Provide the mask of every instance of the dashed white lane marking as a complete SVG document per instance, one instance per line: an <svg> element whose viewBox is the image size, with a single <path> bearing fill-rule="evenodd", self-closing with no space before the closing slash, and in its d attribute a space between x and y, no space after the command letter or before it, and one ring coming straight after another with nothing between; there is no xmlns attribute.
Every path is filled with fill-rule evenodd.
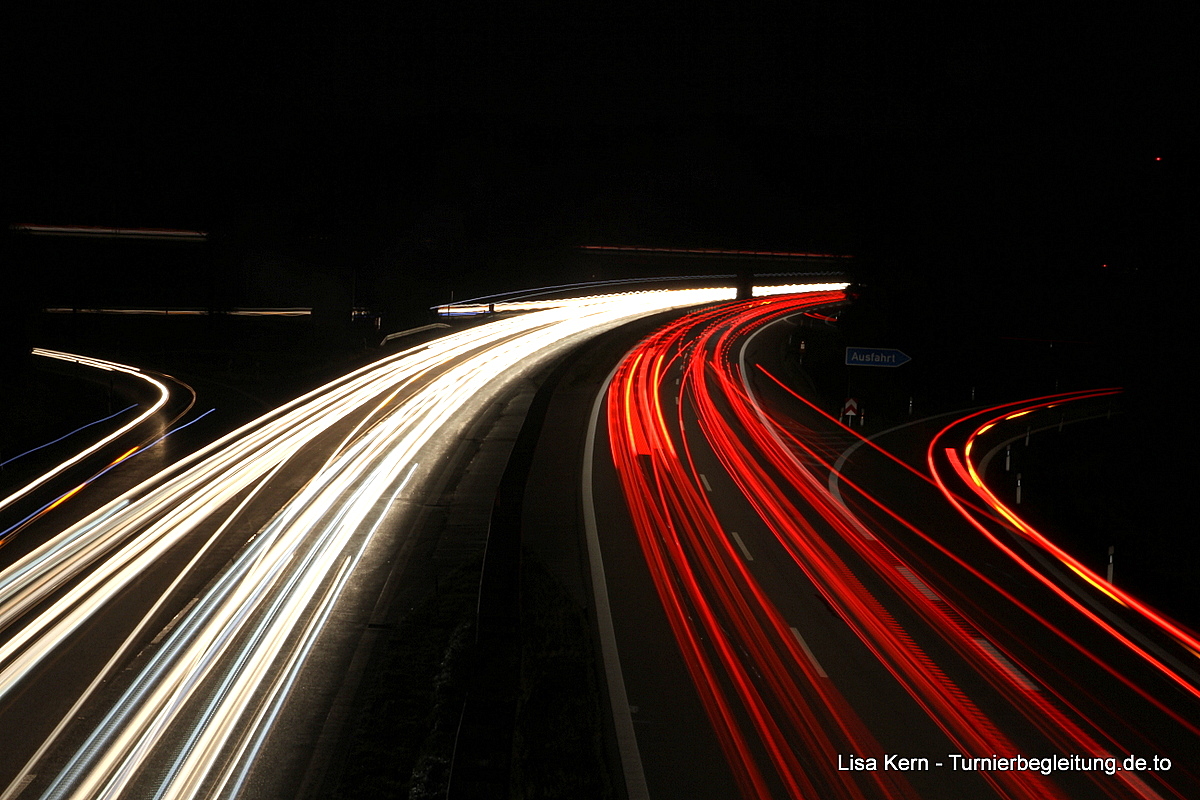
<svg viewBox="0 0 1200 800"><path fill-rule="evenodd" d="M973 640L984 653L990 657L996 664L1026 689L1032 691L1039 691L1038 685L1001 653L987 640L978 637Z"/></svg>
<svg viewBox="0 0 1200 800"><path fill-rule="evenodd" d="M753 561L754 558L737 532L730 531L730 534L741 551L744 557L748 561Z"/></svg>
<svg viewBox="0 0 1200 800"><path fill-rule="evenodd" d="M828 675L817 660L798 630L796 627L789 627L799 644L805 653L820 677L827 678Z"/></svg>
<svg viewBox="0 0 1200 800"><path fill-rule="evenodd" d="M710 493L712 492L712 488L708 480L704 474L700 472L699 476L706 490Z"/></svg>
<svg viewBox="0 0 1200 800"><path fill-rule="evenodd" d="M175 626L187 613L198 600L199 596L192 598L187 604L154 638L151 642L151 645L157 645Z"/></svg>
<svg viewBox="0 0 1200 800"><path fill-rule="evenodd" d="M904 577L924 596L928 599L935 602L940 602L941 598L926 584L909 569L904 566L896 566L895 569Z"/></svg>

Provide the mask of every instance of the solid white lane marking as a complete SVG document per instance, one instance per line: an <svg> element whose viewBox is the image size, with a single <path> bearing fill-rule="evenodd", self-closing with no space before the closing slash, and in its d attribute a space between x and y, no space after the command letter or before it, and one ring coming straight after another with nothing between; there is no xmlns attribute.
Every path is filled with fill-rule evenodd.
<svg viewBox="0 0 1200 800"><path fill-rule="evenodd" d="M595 442L600 412L608 390L620 364L618 363L605 380L593 404L586 437L582 475L582 496L588 557L605 674L616 735L618 752L624 774L626 793L629 800L649 800L649 793L632 719L631 710L621 668L600 546L593 491L593 463L595 456Z"/></svg>
<svg viewBox="0 0 1200 800"><path fill-rule="evenodd" d="M742 552L744 557L748 561L753 561L754 559L752 555L737 532L733 531L729 531L731 536Z"/></svg>
<svg viewBox="0 0 1200 800"><path fill-rule="evenodd" d="M815 657L808 645L796 627L789 627L793 634L820 677L827 678L827 674Z"/></svg>

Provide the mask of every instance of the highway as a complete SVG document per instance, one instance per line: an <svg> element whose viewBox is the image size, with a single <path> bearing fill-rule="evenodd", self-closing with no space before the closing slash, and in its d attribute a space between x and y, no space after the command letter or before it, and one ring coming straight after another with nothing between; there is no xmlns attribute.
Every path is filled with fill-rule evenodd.
<svg viewBox="0 0 1200 800"><path fill-rule="evenodd" d="M509 385L554 356L602 331L662 310L729 299L732 289L643 291L577 299L450 334L361 368L238 429L108 502L15 559L0 574L0 721L23 735L5 740L0 797L225 797L291 793L310 753L296 743L311 743L367 612L379 593L388 560L403 552L404 524L456 432Z"/></svg>
<svg viewBox="0 0 1200 800"><path fill-rule="evenodd" d="M1200 725L1200 648L1193 634L1085 568L1028 525L987 484L1001 446L1033 429L1091 415L1114 390L1071 393L919 420L864 441L796 390L780 355L786 335L806 314L842 301L834 291L733 303L695 312L655 331L624 357L595 403L583 482L608 692L629 797L864 798L1183 798L1200 796L1197 760ZM623 508L602 502L613 491L626 498Z"/></svg>
<svg viewBox="0 0 1200 800"><path fill-rule="evenodd" d="M404 559L406 531L458 430L520 378L601 332L670 308L700 307L656 331L622 357L591 402L575 404L588 427L579 493L605 684L623 787L630 798L820 797L1184 798L1200 795L1195 759L1200 725L1200 645L1194 633L1106 581L1023 520L1002 466L1005 448L1040 431L1103 415L1114 389L1066 393L917 420L865 439L812 404L781 354L789 332L845 302L839 286L810 286L734 303L728 290L640 292L553 303L444 336L364 367L263 416L174 464L146 460L147 479L107 500L75 489L161 440L195 405L189 387L124 365L89 363L147 385L146 402L94 427L95 442L0 503L10 538L0 576L0 721L12 732L0 757L0 797L182 797L295 795L348 662L395 559ZM48 524L75 519L47 536Z"/></svg>

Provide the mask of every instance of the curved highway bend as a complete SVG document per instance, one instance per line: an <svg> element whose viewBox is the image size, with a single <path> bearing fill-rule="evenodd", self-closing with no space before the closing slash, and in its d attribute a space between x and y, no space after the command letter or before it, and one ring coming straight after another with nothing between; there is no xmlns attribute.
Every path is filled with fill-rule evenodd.
<svg viewBox="0 0 1200 800"><path fill-rule="evenodd" d="M195 406L196 393L190 386L171 376L147 371L107 360L34 347L32 353L49 363L76 364L78 368L100 376L107 374L126 382L124 393L139 398L138 405L117 413L75 432L24 456L42 462L63 460L32 473L20 463L16 471L27 473L19 486L0 499L0 546L9 545L27 528L69 502L74 512L77 506L91 509L98 504L91 499L81 503L78 496L92 484L118 466L153 449ZM161 464L136 471L150 476ZM78 440L89 443L81 449L76 449Z"/></svg>
<svg viewBox="0 0 1200 800"><path fill-rule="evenodd" d="M454 433L510 381L578 341L629 320L665 309L727 299L733 290L675 290L590 298L462 331L364 367L248 424L112 501L27 554L0 574L0 715L5 729L25 732L4 746L5 797L232 797L293 781L305 754L287 756L290 746L310 735L321 714L311 701L289 702L298 686L336 682L336 641L343 646L378 591L378 572L400 539L410 504Z"/></svg>
<svg viewBox="0 0 1200 800"><path fill-rule="evenodd" d="M599 431L590 466L599 482L616 482L626 498L627 514L597 509L605 583L613 605L614 646L621 668L625 706L614 700L614 718L633 732L632 759L622 750L630 797L821 797L1182 798L1200 796L1195 756L1200 726L1194 647L1147 616L1123 613L1120 625L1092 609L1099 602L1125 613L1099 585L1075 578L1072 593L1016 565L985 527L1032 539L977 491L965 468L946 469L947 436L962 427L960 439L982 436L989 419L971 416L943 430L930 447L931 477L868 447L839 464L840 497L830 492L825 477L855 436L776 381L766 340L792 316L832 298L810 297L732 304L692 314L648 336L618 367L606 394L607 431ZM703 780L680 779L679 764L697 764ZM1019 413L1031 404L994 410L993 417ZM1075 590L1093 593L1088 603L1077 599ZM965 480L948 487L945 475Z"/></svg>

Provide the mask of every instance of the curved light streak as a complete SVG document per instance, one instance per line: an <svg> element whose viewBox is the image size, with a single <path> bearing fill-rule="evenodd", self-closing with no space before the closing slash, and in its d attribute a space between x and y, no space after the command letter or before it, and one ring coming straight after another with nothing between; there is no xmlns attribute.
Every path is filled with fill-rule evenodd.
<svg viewBox="0 0 1200 800"><path fill-rule="evenodd" d="M103 438L23 486L0 501L0 510L5 508L127 433L159 411L167 402L170 392L162 382L146 374L137 368L102 359L94 358L41 348L32 349L34 355L75 363L98 370L119 372L141 379L158 391L158 398L140 414Z"/></svg>
<svg viewBox="0 0 1200 800"><path fill-rule="evenodd" d="M115 418L136 407L138 404L131 404L123 409L83 425L70 432L50 441L32 448L0 462L0 469L26 456L63 441L89 428Z"/></svg>
<svg viewBox="0 0 1200 800"><path fill-rule="evenodd" d="M784 550L886 670L963 754L1022 753L1012 739L918 643L934 636L959 655L954 669L975 673L988 688L990 704L999 699L1026 719L1054 751L1105 755L1131 751L1051 684L1038 668L973 619L974 610L936 589L923 565L902 559L883 529L870 530L812 475L808 463L831 469L817 448L756 400L745 368L734 355L735 343L768 322L804 309L805 300L784 297L773 303L749 301L695 314L658 330L630 352L609 388L609 428L614 460L627 507L669 623L700 698L744 797L769 797L774 779L793 797L903 796L903 786L881 786L875 773L859 774L856 782L822 768L832 752L873 752L859 721L785 632L786 627L718 521L691 455L685 407L693 413L704 440ZM1057 783L1037 773L981 772L997 796L1008 798L1063 797ZM1155 776L1156 788L1134 773L1120 771L1117 778L1089 773L1095 792L1108 797L1183 797ZM921 628L909 632L854 572L865 567L891 598L915 614ZM830 534L853 549L862 566L851 566L826 539ZM820 531L809 518L819 519L829 532ZM1047 622L1047 629L1077 645ZM900 516L870 497L899 522Z"/></svg>
<svg viewBox="0 0 1200 800"><path fill-rule="evenodd" d="M313 470L307 482L270 520L159 641L126 692L46 791L45 797L209 797L235 794L360 556L404 486L414 477L415 463L467 423L471 411L559 348L641 316L672 308L728 299L732 288L644 292L586 298L454 333L363 367L236 430L128 492L39 547L0 574L0 627L11 631L0 649L0 698L14 689L116 596L190 536L227 525L232 503L337 425L349 422L342 441Z"/></svg>
<svg viewBox="0 0 1200 800"><path fill-rule="evenodd" d="M950 492L935 457L939 449L961 481L1008 523L1007 527L1062 563L1094 589L1115 602L1132 610L1196 657L1200 659L1200 638L1183 626L1127 592L1110 584L1026 522L988 488L976 470L970 456L971 445L983 434L997 425L1043 408L1049 408L1066 401L1076 401L1115 394L1119 390L1100 390L1088 392L1071 393L1007 404L974 413L949 424L931 441L927 454L928 469L948 500L964 518L1025 571L1126 647L1149 663L1194 697L1200 699L1200 685L1164 659L1138 643L1095 611L1086 607L1014 550L1002 542ZM945 446L944 441L951 430L964 422L986 416L990 418L974 428L964 441L962 457L954 448Z"/></svg>

